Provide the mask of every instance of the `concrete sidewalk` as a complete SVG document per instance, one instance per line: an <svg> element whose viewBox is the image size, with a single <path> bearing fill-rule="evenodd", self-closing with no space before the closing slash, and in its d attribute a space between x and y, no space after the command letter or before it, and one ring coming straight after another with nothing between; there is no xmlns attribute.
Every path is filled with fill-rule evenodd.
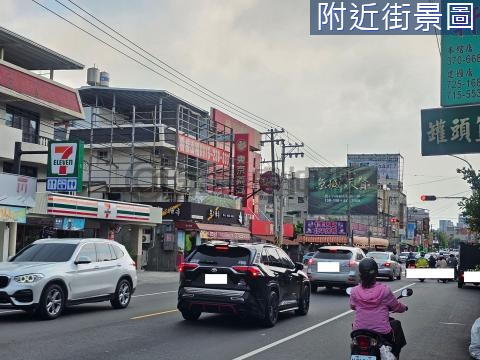
<svg viewBox="0 0 480 360"><path fill-rule="evenodd" d="M164 284L179 283L179 272L161 272L149 271L139 270L138 272L137 270L138 284Z"/></svg>

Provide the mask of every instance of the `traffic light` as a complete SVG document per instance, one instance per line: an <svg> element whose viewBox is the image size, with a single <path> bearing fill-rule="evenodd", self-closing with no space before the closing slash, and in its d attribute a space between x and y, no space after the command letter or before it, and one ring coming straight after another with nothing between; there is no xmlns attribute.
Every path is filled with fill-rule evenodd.
<svg viewBox="0 0 480 360"><path fill-rule="evenodd" d="M421 195L420 199L423 201L434 201L438 198L436 196L432 195Z"/></svg>

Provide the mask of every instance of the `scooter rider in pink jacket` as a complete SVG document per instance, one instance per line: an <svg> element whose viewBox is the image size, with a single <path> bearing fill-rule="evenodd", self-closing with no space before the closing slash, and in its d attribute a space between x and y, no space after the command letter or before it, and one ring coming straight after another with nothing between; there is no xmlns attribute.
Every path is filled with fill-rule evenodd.
<svg viewBox="0 0 480 360"><path fill-rule="evenodd" d="M350 297L350 306L355 312L355 318L353 324L353 330L365 329L379 333L389 342L393 345L392 352L397 358L401 349L406 343L400 321L389 318L389 311L400 313L405 312L409 308L399 302L389 287L381 283L376 283L376 278L378 274L378 266L375 260L371 258L365 258L359 263L359 268L361 283L353 288Z"/></svg>

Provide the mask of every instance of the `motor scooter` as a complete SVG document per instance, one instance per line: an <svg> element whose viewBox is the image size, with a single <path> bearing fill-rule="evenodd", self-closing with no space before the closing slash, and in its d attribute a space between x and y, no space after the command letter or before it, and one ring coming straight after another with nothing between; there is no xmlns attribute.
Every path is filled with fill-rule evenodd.
<svg viewBox="0 0 480 360"><path fill-rule="evenodd" d="M350 335L351 337L351 360L381 360L381 348L383 345L393 347L393 345L388 340L384 338L383 334L377 333L377 332L365 329L353 330ZM407 288L402 290L401 294L396 298L398 299L411 296L413 293L413 289ZM352 288L347 288L346 291L349 296L351 294ZM399 356L395 359L399 360ZM392 317L390 321L394 320Z"/></svg>

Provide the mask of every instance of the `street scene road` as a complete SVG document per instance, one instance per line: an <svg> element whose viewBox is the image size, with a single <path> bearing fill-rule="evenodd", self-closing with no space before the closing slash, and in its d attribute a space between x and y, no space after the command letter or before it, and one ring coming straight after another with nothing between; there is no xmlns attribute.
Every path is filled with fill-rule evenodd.
<svg viewBox="0 0 480 360"><path fill-rule="evenodd" d="M22 0L0 0L0 360L317 360L480 359L480 25L480 4L472 0L419 2L292 0Z"/></svg>
<svg viewBox="0 0 480 360"><path fill-rule="evenodd" d="M349 310L348 297L344 291L319 289L317 294L312 294L310 311L306 317L297 317L289 313L283 314L274 329L266 329L251 321L242 321L230 316L205 314L195 323L186 322L176 310L178 279L178 274L165 274L139 273L139 286L129 307L124 310L112 310L108 304L82 305L68 309L65 315L55 321L42 322L20 311L0 311L1 336L0 341L0 357L22 360L57 359L204 359L234 360L247 359L346 359L349 355L349 336L353 315ZM480 288L472 286L459 290L454 282L443 284L431 279L422 283L405 280L391 282L385 281L394 291L407 286L414 290L414 294L403 301L410 308L407 313L396 315L397 319L402 321L408 344L402 352L402 359L420 359L426 357L448 359L470 359L467 350L473 313L480 307Z"/></svg>

